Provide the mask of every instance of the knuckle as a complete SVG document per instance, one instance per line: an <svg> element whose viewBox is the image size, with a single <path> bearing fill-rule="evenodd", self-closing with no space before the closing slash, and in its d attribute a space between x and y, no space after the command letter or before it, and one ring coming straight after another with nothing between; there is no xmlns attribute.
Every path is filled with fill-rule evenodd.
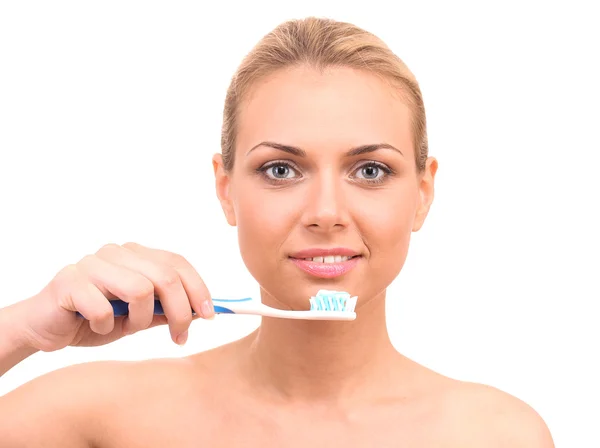
<svg viewBox="0 0 600 448"><path fill-rule="evenodd" d="M77 274L77 267L71 264L61 269L48 284L45 289L51 297L56 297L63 296L70 288L70 286L73 282L73 280Z"/></svg>
<svg viewBox="0 0 600 448"><path fill-rule="evenodd" d="M59 271L55 277L56 282L63 282L71 279L79 275L79 271L77 265L75 264L69 264Z"/></svg>
<svg viewBox="0 0 600 448"><path fill-rule="evenodd" d="M120 249L120 246L114 243L108 243L101 247L96 253L98 254L107 253L111 253L116 251Z"/></svg>
<svg viewBox="0 0 600 448"><path fill-rule="evenodd" d="M140 285L139 292L140 297L142 298L146 298L154 296L154 285L149 281L144 281L142 285Z"/></svg>
<svg viewBox="0 0 600 448"><path fill-rule="evenodd" d="M129 295L131 299L137 301L146 299L154 295L154 287L152 283L147 279L141 276L137 281L132 284Z"/></svg>
<svg viewBox="0 0 600 448"><path fill-rule="evenodd" d="M180 279L178 274L176 270L171 268L164 268L161 273L157 283L161 288L166 289L170 289L179 283Z"/></svg>
<svg viewBox="0 0 600 448"><path fill-rule="evenodd" d="M187 260L181 255L176 253L168 252L166 256L166 259L167 257L169 263L174 266L183 266L188 264Z"/></svg>
<svg viewBox="0 0 600 448"><path fill-rule="evenodd" d="M122 245L122 247L132 250L135 250L141 247L138 243L132 242L127 242Z"/></svg>
<svg viewBox="0 0 600 448"><path fill-rule="evenodd" d="M78 276L80 275L79 270L76 264L69 264L59 271L52 280L49 285L51 291L56 292L61 291L69 287Z"/></svg>
<svg viewBox="0 0 600 448"><path fill-rule="evenodd" d="M78 267L84 267L82 268L88 267L94 263L96 259L96 256L91 254L86 254L77 264Z"/></svg>

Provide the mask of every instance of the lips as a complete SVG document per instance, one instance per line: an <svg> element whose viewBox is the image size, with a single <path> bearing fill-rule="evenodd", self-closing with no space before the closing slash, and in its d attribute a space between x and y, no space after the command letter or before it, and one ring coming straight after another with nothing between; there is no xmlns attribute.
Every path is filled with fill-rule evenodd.
<svg viewBox="0 0 600 448"><path fill-rule="evenodd" d="M362 257L358 252L347 248L334 248L330 249L308 249L294 253L289 259L299 268L313 276L321 278L334 278L345 274L355 267ZM311 259L317 257L317 261ZM340 262L340 256L343 257ZM332 257L335 261L332 262ZM324 258L326 262L322 261Z"/></svg>

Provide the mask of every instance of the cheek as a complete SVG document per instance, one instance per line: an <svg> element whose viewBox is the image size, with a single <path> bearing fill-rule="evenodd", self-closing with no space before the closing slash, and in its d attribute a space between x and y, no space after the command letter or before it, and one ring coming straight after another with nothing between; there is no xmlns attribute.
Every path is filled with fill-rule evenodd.
<svg viewBox="0 0 600 448"><path fill-rule="evenodd" d="M416 196L410 192L403 194L396 194L378 204L374 202L369 208L371 213L365 213L362 221L364 238L370 252L370 264L375 274L383 276L386 282L391 282L399 273L406 259L413 225L416 207Z"/></svg>
<svg viewBox="0 0 600 448"><path fill-rule="evenodd" d="M255 188L247 188L237 194L235 209L239 244L242 257L248 269L257 279L263 276L261 271L272 272L278 261L277 257L281 254L281 248L297 220L297 212L298 208L294 206L294 202L286 198L286 196L273 191L268 191Z"/></svg>

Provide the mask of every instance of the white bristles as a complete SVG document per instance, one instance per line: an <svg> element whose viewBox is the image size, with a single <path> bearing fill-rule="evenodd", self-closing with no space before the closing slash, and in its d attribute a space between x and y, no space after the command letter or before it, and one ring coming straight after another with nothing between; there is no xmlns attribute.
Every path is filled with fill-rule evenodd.
<svg viewBox="0 0 600 448"><path fill-rule="evenodd" d="M323 290L320 290L315 297L310 298L311 311L329 311L346 312L353 313L357 302L357 296L351 297L349 293L343 292Z"/></svg>

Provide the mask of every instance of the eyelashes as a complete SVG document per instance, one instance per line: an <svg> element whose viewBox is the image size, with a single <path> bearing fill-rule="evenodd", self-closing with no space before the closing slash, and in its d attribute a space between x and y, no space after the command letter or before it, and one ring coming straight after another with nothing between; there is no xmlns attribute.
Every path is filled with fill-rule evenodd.
<svg viewBox="0 0 600 448"><path fill-rule="evenodd" d="M285 161L274 161L266 164L260 167L256 171L264 178L271 183L279 184L294 179L292 178L283 178L274 176L271 172L272 177L267 173L274 168L284 168L284 170L287 170L287 173L292 172L298 172L299 170L295 165L289 162Z"/></svg>
<svg viewBox="0 0 600 448"><path fill-rule="evenodd" d="M384 175L378 178L373 179L369 179L365 178L366 182L377 184L385 182L389 176L396 174L393 170L386 165L380 162L370 161L359 166L356 170L364 170L365 168L378 170L384 173Z"/></svg>
<svg viewBox="0 0 600 448"><path fill-rule="evenodd" d="M274 184L279 184L288 183L302 177L303 176L289 177L277 177L287 175L293 173L299 174L300 170L296 165L288 161L282 160L277 160L265 164L255 170L259 174L268 182ZM383 163L375 161L369 161L360 165L354 169L353 173L359 172L364 175L365 169L369 171L368 176L372 176L373 171L378 175L375 177L358 177L358 182L364 183L369 185L380 184L386 181L388 177L396 174L395 171ZM379 176L380 173L384 175ZM277 170L273 170L275 167Z"/></svg>

